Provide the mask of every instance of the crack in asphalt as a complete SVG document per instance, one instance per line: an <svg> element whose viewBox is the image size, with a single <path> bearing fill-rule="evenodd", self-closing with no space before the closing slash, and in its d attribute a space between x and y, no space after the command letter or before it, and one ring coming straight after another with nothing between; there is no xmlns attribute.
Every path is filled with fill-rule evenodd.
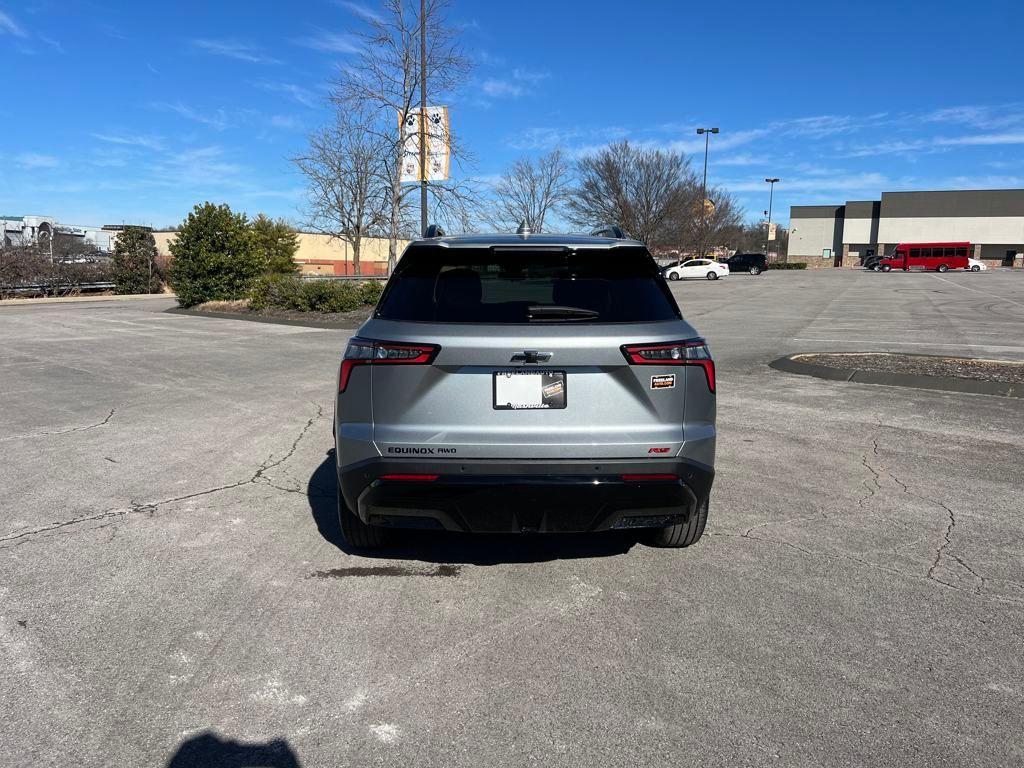
<svg viewBox="0 0 1024 768"><path fill-rule="evenodd" d="M274 453L261 463L250 478L243 480L183 495L150 502L132 502L128 508L120 507L113 507L92 515L87 515L53 523L17 533L0 536L0 545L25 539L29 537L79 524L112 519L107 525L95 526L95 530L115 524L118 518L139 514L153 515L161 506L209 495L252 484L262 484L278 490L301 494L301 490L284 488L275 484L265 476L267 472L281 465L294 455L300 443L315 422L323 417L323 406L313 403L317 412L309 418L287 451L278 460L273 460ZM104 422L93 427L106 423L114 413L114 409Z"/></svg>
<svg viewBox="0 0 1024 768"><path fill-rule="evenodd" d="M1011 580L991 579L979 573L959 555L951 551L957 520L954 511L942 502L911 492L907 484L891 471L885 470L886 474L901 491L906 495L937 506L944 510L947 521L940 544L935 549L933 558L924 579L949 589L1015 603L1019 601L1001 596L988 594L984 589L991 580L1009 583L1020 588L1020 584ZM912 579L922 578L912 573L888 567L844 553L827 553L806 549L784 539L768 538L752 535L754 531L777 525L781 526L811 520L828 520L830 515L824 510L820 510L813 515L778 521L767 521L750 527L739 533L709 532L710 536L740 538L783 546L807 555L818 557L847 560L869 568ZM867 493L858 498L858 506L863 509L868 501L883 489L880 481L882 474L868 458L881 455L877 432L871 438L871 450L863 452L860 463L870 473L870 477L862 482ZM965 589L938 577L945 558L950 558L977 580L973 589ZM905 546L894 549L893 554L898 554ZM909 530L906 524L902 524L903 530ZM883 426L879 419L878 428Z"/></svg>
<svg viewBox="0 0 1024 768"><path fill-rule="evenodd" d="M111 408L106 417L102 420L96 423L63 430L47 431L17 435L13 435L0 438L0 442L4 442L21 439L28 439L52 436L56 436L91 430L107 425L116 413L116 408Z"/></svg>
<svg viewBox="0 0 1024 768"><path fill-rule="evenodd" d="M866 451L861 458L862 466L868 470L871 474L871 478L861 482L868 493L858 499L858 504L862 509L869 498L874 496L877 492L881 490L881 485L879 482L880 474L871 464L868 460L868 454ZM871 439L873 446L872 453L875 457L879 455L879 448L877 436L873 435ZM873 489L870 483L873 483Z"/></svg>

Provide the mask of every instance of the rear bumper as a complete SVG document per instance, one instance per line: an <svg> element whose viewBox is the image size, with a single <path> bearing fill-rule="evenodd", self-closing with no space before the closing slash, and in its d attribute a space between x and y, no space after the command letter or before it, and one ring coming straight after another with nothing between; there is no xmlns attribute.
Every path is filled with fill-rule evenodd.
<svg viewBox="0 0 1024 768"><path fill-rule="evenodd" d="M581 532L628 528L667 526L686 519L709 494L715 471L703 465L676 459L635 461L561 462L522 462L492 461L462 462L380 459L369 460L339 469L339 481L346 503L365 523L400 528L428 528L476 532ZM438 476L430 481L388 480L384 475L410 475L425 474ZM623 479L623 475L675 475L675 479Z"/></svg>

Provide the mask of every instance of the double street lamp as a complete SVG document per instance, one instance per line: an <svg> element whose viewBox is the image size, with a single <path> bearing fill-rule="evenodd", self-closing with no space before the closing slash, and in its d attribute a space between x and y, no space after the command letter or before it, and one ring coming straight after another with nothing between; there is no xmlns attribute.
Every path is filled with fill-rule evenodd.
<svg viewBox="0 0 1024 768"><path fill-rule="evenodd" d="M699 255L703 259L707 226L707 201L706 192L707 170L709 143L710 135L719 133L719 127L711 128L697 128L696 134L705 136L705 147L704 164L702 182L702 195L700 203L701 207L701 229Z"/></svg>
<svg viewBox="0 0 1024 768"><path fill-rule="evenodd" d="M773 196L774 184L781 180L778 178L765 178L765 182L770 184L770 189L769 208L767 212L766 239L765 256L769 258L769 251L771 231L771 220Z"/></svg>

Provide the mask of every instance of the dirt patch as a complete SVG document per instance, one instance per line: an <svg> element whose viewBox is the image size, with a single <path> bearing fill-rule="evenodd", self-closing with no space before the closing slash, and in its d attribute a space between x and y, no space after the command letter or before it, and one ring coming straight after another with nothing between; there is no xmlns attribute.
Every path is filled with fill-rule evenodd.
<svg viewBox="0 0 1024 768"><path fill-rule="evenodd" d="M369 305L349 312L330 313L310 312L272 308L257 310L251 310L247 299L231 301L213 301L199 304L185 310L175 310L179 312L207 314L213 316L252 320L281 321L304 325L337 328L357 328L368 319L375 307Z"/></svg>
<svg viewBox="0 0 1024 768"><path fill-rule="evenodd" d="M795 361L839 369L924 376L939 378L953 378L1024 385L1024 362L935 356L882 353L831 353L827 354L802 354L792 356Z"/></svg>

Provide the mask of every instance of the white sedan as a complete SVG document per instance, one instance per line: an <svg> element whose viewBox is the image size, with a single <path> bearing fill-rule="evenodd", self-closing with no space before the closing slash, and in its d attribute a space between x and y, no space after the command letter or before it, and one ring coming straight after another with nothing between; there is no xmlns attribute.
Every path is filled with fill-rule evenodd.
<svg viewBox="0 0 1024 768"><path fill-rule="evenodd" d="M983 261L970 257L967 259L969 263L967 269L970 271L975 272L984 271L988 269L988 267Z"/></svg>
<svg viewBox="0 0 1024 768"><path fill-rule="evenodd" d="M709 259L698 258L689 260L669 267L664 270L665 277L670 280L700 278L715 280L721 277L728 276L729 270L728 265Z"/></svg>

